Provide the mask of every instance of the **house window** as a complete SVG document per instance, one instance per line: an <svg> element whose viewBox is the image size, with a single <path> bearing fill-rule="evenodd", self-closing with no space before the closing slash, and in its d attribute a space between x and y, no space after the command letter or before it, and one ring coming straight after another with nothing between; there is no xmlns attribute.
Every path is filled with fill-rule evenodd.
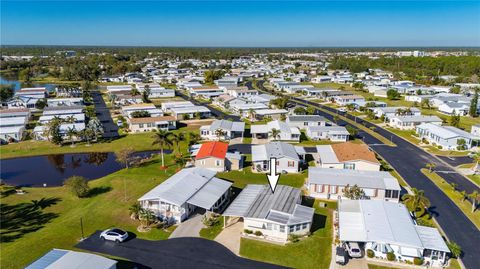
<svg viewBox="0 0 480 269"><path fill-rule="evenodd" d="M268 230L272 230L272 224L271 223L267 223L267 225L266 229Z"/></svg>
<svg viewBox="0 0 480 269"><path fill-rule="evenodd" d="M297 224L295 227L295 231L300 231L302 226L301 224Z"/></svg>
<svg viewBox="0 0 480 269"><path fill-rule="evenodd" d="M303 231L305 229L307 229L308 224L307 223L303 223L302 226Z"/></svg>
<svg viewBox="0 0 480 269"><path fill-rule="evenodd" d="M221 166L221 161L220 160L216 160L216 166Z"/></svg>
<svg viewBox="0 0 480 269"><path fill-rule="evenodd" d="M355 163L345 163L344 165L344 169L353 170L355 170Z"/></svg>
<svg viewBox="0 0 480 269"><path fill-rule="evenodd" d="M280 229L278 230L282 233L285 233L285 226L284 225L280 225Z"/></svg>
<svg viewBox="0 0 480 269"><path fill-rule="evenodd" d="M295 167L295 161L288 161L288 167Z"/></svg>
<svg viewBox="0 0 480 269"><path fill-rule="evenodd" d="M304 126L308 126L308 122L304 122Z"/></svg>
<svg viewBox="0 0 480 269"><path fill-rule="evenodd" d="M144 128L144 124L139 124L139 128Z"/></svg>
<svg viewBox="0 0 480 269"><path fill-rule="evenodd" d="M333 194L337 193L337 186L330 186L330 192L328 193Z"/></svg>
<svg viewBox="0 0 480 269"><path fill-rule="evenodd" d="M293 225L294 226L289 226L289 232L291 233L295 231L295 226Z"/></svg>

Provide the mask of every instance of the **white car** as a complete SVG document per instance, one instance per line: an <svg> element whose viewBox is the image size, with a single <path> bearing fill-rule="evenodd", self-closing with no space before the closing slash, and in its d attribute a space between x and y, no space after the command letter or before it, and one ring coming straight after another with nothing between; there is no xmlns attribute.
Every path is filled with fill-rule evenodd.
<svg viewBox="0 0 480 269"><path fill-rule="evenodd" d="M348 253L351 258L360 258L364 255L362 255L362 251L358 243L356 242L350 242L346 244L346 246Z"/></svg>
<svg viewBox="0 0 480 269"><path fill-rule="evenodd" d="M114 229L109 229L104 231L100 234L100 238L103 240L107 240L117 242L115 243L119 243L125 241L128 237L128 232L122 230L117 228L112 228Z"/></svg>

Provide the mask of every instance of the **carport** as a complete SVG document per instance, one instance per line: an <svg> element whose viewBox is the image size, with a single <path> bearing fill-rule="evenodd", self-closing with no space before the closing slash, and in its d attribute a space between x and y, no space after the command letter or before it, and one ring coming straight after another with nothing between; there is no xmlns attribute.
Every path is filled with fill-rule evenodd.
<svg viewBox="0 0 480 269"><path fill-rule="evenodd" d="M225 211L223 214L224 220L224 228L228 227L228 226L240 221L245 217L254 201L255 201L259 193L261 193L264 189L264 185L247 185Z"/></svg>

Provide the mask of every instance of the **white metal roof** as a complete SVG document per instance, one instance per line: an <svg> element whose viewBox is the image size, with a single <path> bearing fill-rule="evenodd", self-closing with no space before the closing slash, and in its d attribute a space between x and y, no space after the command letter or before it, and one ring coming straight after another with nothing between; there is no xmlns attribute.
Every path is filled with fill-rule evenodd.
<svg viewBox="0 0 480 269"><path fill-rule="evenodd" d="M252 161L257 161L270 160L270 158L276 158L278 159L286 157L295 160L299 160L297 152L294 146L290 144L282 142L271 142L271 143L260 145L252 145Z"/></svg>
<svg viewBox="0 0 480 269"><path fill-rule="evenodd" d="M85 269L89 269L93 268L100 269L108 269L113 268L117 261L110 259L97 255L89 253L80 252L58 249L52 249L52 250L25 268L28 269L62 269L66 268Z"/></svg>
<svg viewBox="0 0 480 269"><path fill-rule="evenodd" d="M180 171L138 199L139 200L161 200L175 205L180 206L187 202L206 209L210 209L213 204L219 199L232 184L232 183L214 177L216 173L215 171L197 167L185 168Z"/></svg>
<svg viewBox="0 0 480 269"><path fill-rule="evenodd" d="M173 107L170 109L173 113L178 114L187 113L206 112L210 112L210 111L207 107L201 106L189 106L187 107Z"/></svg>
<svg viewBox="0 0 480 269"><path fill-rule="evenodd" d="M368 171L345 169L336 169L316 167L310 167L308 170L308 183L331 185L342 186L351 185L356 185L362 188L391 189L389 190L401 190L400 186L395 178L390 173L383 171Z"/></svg>
<svg viewBox="0 0 480 269"><path fill-rule="evenodd" d="M425 248L446 251L449 249L444 247L440 240L443 240L438 232L435 232L422 226L415 226L408 211L403 204L378 200L340 200L338 205L339 219L339 235L341 241L366 242L373 242L391 244L406 247L421 249Z"/></svg>
<svg viewBox="0 0 480 269"><path fill-rule="evenodd" d="M332 145L317 145L316 147L317 151L322 163L339 163L339 161L336 155L331 146Z"/></svg>

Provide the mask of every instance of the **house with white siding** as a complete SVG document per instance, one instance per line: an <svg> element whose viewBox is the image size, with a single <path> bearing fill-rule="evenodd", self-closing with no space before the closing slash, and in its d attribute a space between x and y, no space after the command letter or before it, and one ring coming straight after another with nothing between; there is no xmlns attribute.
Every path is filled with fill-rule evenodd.
<svg viewBox="0 0 480 269"><path fill-rule="evenodd" d="M260 139L267 139L270 141L286 141L299 142L301 133L297 127L290 127L287 123L277 120L271 121L266 124L258 125L251 125L251 133L253 138ZM274 138L272 133L275 128L279 133Z"/></svg>
<svg viewBox="0 0 480 269"><path fill-rule="evenodd" d="M429 123L424 124L416 126L416 132L419 136L420 139L424 139L433 145L441 146L445 150L457 150L462 140L464 143L464 149L470 149L474 144L478 144L480 137L479 137L467 132L452 126L441 126Z"/></svg>
<svg viewBox="0 0 480 269"><path fill-rule="evenodd" d="M245 122L241 121L237 122L226 120L215 120L209 125L205 125L200 127L200 135L202 139L211 140L216 140L220 139L225 140L230 140L236 138L243 138L244 133L245 129Z"/></svg>
<svg viewBox="0 0 480 269"><path fill-rule="evenodd" d="M327 121L324 117L317 115L290 115L286 117L286 123L291 127L296 127L300 129L305 129L310 126L325 126Z"/></svg>
<svg viewBox="0 0 480 269"><path fill-rule="evenodd" d="M227 227L230 223L230 219L242 219L244 231L249 231L249 233L244 233L245 236L255 237L260 239L282 243L286 243L290 235L303 236L308 235L312 227L314 212L313 208L302 205L301 190L293 187L282 185L277 185L274 193L268 185L260 185L248 184L240 193L224 212L222 215L226 218L224 222Z"/></svg>
<svg viewBox="0 0 480 269"><path fill-rule="evenodd" d="M282 172L294 173L298 173L301 165L305 159L305 152L303 147L296 147L290 144L282 142L271 142L271 143L260 145L252 145L252 170L259 172L264 172L270 170L270 159L275 157L277 171Z"/></svg>
<svg viewBox="0 0 480 269"><path fill-rule="evenodd" d="M181 223L194 213L197 207L208 211L217 212L222 210L228 202L230 198L230 188L232 183L215 177L216 172L208 169L195 167L191 168L184 168L148 192L138 199L142 208L152 211L157 217L170 223Z"/></svg>
<svg viewBox="0 0 480 269"><path fill-rule="evenodd" d="M341 126L310 126L306 128L306 136L313 140L329 140L335 142L344 142L348 141L349 137L349 133L347 129L345 127Z"/></svg>
<svg viewBox="0 0 480 269"><path fill-rule="evenodd" d="M429 123L437 125L441 125L443 120L438 117L433 115L431 116L427 115L411 116L401 116L397 115L392 117L389 122L388 125L394 128L400 129L403 130L414 130L416 126L421 125L419 124Z"/></svg>

